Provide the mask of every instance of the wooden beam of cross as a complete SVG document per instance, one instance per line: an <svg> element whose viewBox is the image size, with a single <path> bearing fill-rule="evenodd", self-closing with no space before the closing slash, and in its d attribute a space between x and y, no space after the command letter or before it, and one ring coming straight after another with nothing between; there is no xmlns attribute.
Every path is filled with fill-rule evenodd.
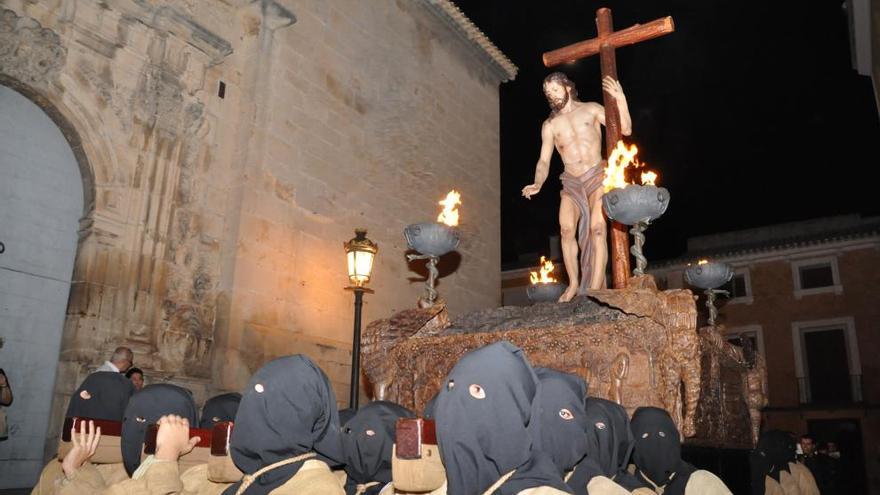
<svg viewBox="0 0 880 495"><path fill-rule="evenodd" d="M597 11L596 20L598 31L597 37L560 48L543 54L544 65L549 68L599 54L602 78L609 76L617 80L615 49L668 34L674 31L673 18L668 16L645 24L638 24L620 31L614 31L611 10L607 8L601 8ZM629 241L626 226L613 221L611 237L611 252L613 288L625 288L630 274ZM606 157L621 138L620 119L616 101L609 93L603 91L606 127Z"/></svg>

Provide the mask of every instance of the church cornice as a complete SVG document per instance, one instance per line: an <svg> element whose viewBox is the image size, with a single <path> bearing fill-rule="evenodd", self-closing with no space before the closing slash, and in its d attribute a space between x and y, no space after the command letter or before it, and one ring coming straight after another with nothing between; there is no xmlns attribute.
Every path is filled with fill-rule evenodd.
<svg viewBox="0 0 880 495"><path fill-rule="evenodd" d="M428 9L463 38L481 55L488 61L501 82L514 80L519 69L451 0L420 0Z"/></svg>

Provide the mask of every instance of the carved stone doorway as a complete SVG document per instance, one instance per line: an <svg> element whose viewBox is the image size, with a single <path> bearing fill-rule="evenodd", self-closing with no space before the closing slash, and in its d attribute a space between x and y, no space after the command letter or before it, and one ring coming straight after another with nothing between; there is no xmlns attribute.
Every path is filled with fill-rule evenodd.
<svg viewBox="0 0 880 495"><path fill-rule="evenodd" d="M0 489L33 486L43 466L43 450L48 424L71 280L78 243L79 220L83 213L83 182L78 161L62 131L42 109L23 95L5 86L0 86L0 243L0 336L4 340L0 352L0 366L8 375L14 394L14 403L6 410L10 427L9 439L0 442Z"/></svg>

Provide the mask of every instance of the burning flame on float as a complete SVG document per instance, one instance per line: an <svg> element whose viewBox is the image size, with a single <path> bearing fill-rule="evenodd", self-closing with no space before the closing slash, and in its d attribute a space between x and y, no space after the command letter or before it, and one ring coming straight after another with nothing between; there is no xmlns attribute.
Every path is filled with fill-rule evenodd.
<svg viewBox="0 0 880 495"><path fill-rule="evenodd" d="M636 145L626 145L620 139L608 159L608 164L605 170L605 178L603 181L604 192L606 193L615 188L625 188L629 183L626 179L626 168L631 166L634 168L641 168L645 165L637 160L636 156L639 150ZM649 185L654 186L658 177L657 173L650 171L641 173L641 179L642 185Z"/></svg>
<svg viewBox="0 0 880 495"><path fill-rule="evenodd" d="M451 190L444 199L438 203L444 207L442 211L437 218L437 222L446 224L451 227L457 226L459 223L459 213L458 206L462 204L460 199L461 195L456 190Z"/></svg>
<svg viewBox="0 0 880 495"><path fill-rule="evenodd" d="M530 271L530 281L532 285L555 283L556 279L550 275L555 268L554 264L550 260L546 260L544 256L541 255L539 272Z"/></svg>

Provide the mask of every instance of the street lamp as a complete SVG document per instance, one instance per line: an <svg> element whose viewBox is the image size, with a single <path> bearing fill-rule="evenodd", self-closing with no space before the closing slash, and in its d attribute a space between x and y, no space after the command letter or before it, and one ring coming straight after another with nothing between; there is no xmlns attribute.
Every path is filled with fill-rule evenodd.
<svg viewBox="0 0 880 495"><path fill-rule="evenodd" d="M356 410L358 408L360 367L359 363L360 357L361 319L364 292L374 293L374 291L365 287L371 277L374 259L378 249L378 245L367 238L365 229L356 229L354 238L344 244L347 259L348 273L351 285L345 289L355 293L353 341L351 369L351 383L349 407Z"/></svg>

